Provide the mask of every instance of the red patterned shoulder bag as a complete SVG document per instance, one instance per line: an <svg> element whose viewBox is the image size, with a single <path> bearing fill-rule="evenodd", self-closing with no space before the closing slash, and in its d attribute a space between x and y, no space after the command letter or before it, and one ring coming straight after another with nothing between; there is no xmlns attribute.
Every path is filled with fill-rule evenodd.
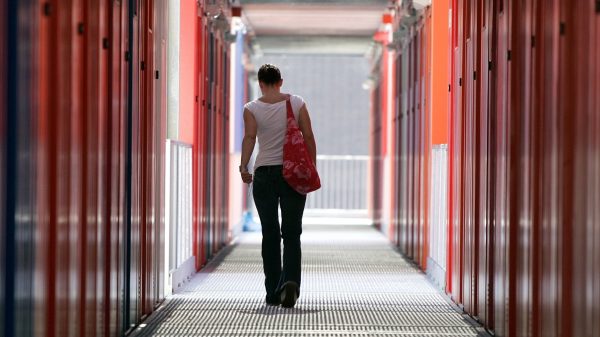
<svg viewBox="0 0 600 337"><path fill-rule="evenodd" d="M283 177L290 186L300 194L306 194L316 190L321 187L320 179L316 168L307 149L302 133L294 116L291 104L290 97L286 100L287 116L287 129L284 141L283 154Z"/></svg>

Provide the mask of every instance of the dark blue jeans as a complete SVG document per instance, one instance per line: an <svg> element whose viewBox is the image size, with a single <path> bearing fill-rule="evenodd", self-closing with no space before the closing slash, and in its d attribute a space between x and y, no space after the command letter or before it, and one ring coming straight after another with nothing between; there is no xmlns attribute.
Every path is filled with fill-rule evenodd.
<svg viewBox="0 0 600 337"><path fill-rule="evenodd" d="M282 165L275 166L262 166L255 170L253 181L253 197L261 221L262 233L262 254L267 296L277 296L283 284L289 281L296 282L300 287L301 275L301 247L300 236L302 232L302 218L306 200L306 196L298 193L289 186L282 176ZM283 269L281 261L281 238L283 238L284 247L283 256ZM278 212L279 206L281 206L282 223L280 227Z"/></svg>

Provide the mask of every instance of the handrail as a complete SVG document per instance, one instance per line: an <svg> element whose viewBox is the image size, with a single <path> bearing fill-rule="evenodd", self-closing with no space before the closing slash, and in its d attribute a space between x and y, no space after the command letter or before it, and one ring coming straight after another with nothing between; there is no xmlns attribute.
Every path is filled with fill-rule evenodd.
<svg viewBox="0 0 600 337"><path fill-rule="evenodd" d="M367 210L367 173L369 156L355 155L317 155L317 167L321 180L322 188L310 194L307 202L306 209L311 211L322 210Z"/></svg>

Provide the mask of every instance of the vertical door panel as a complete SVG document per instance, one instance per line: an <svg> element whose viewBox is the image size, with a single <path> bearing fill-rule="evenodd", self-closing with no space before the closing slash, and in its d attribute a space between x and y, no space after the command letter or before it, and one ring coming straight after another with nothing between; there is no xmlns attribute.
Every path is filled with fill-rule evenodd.
<svg viewBox="0 0 600 337"><path fill-rule="evenodd" d="M129 100L128 122L126 126L128 130L128 144L129 152L127 156L129 169L127 176L126 187L129 191L129 204L125 207L129 213L126 219L129 223L125 230L127 249L125 259L125 312L124 329L128 330L133 327L139 316L140 304L141 258L140 254L141 234L141 202L140 187L143 183L141 179L140 134L141 129L140 112L140 65L141 67L139 40L140 21L139 17L140 9L138 1L134 1L134 7L130 8L129 17L129 26L131 30L129 34L130 57Z"/></svg>
<svg viewBox="0 0 600 337"><path fill-rule="evenodd" d="M402 69L401 74L401 84L402 88L401 97L401 109L399 118L400 130L400 153L399 157L400 164L399 205L400 214L399 229L400 236L399 239L399 246L401 251L405 253L408 242L407 229L407 214L408 194L407 171L408 167L407 162L408 140L408 90L409 84L408 80L410 72L408 62L409 59L406 47L402 52L401 57L401 65Z"/></svg>
<svg viewBox="0 0 600 337"><path fill-rule="evenodd" d="M210 59L210 37L206 20L203 20L204 36L204 50L203 54L204 56L202 66L203 71L202 92L203 96L202 103L202 111L199 125L200 143L200 152L201 168L199 173L200 177L199 181L200 185L200 196L199 200L200 206L200 213L202 261L204 263L208 258L209 227L208 218L208 192L206 187L209 180L208 154L209 148L208 139L208 108L210 101L209 95L210 91L209 73Z"/></svg>
<svg viewBox="0 0 600 337"><path fill-rule="evenodd" d="M572 335L575 315L574 296L573 286L576 278L573 262L574 254L574 204L576 193L574 183L576 152L575 132L576 122L579 117L578 105L577 70L577 40L574 35L579 33L576 28L575 8L571 2L561 0L559 6L559 18L561 27L559 33L559 52L558 73L559 81L558 88L559 92L557 105L558 109L558 131L557 129L559 163L558 168L559 209L558 248L559 282L557 307L560 311L560 317L558 329L559 335L564 336ZM567 26L571 29L572 33L567 34Z"/></svg>
<svg viewBox="0 0 600 337"><path fill-rule="evenodd" d="M531 10L532 22L531 28L535 43L532 43L531 68L531 100L530 104L531 112L530 128L533 132L531 142L532 170L531 195L531 253L531 315L530 326L531 336L536 337L540 336L542 318L541 313L542 281L541 283L542 240L541 229L542 231L541 210L542 201L543 163L542 159L546 154L542 152L543 144L542 113L543 86L548 84L543 82L543 68L544 45L542 28L543 20L541 12L543 6L541 1L535 0L532 4Z"/></svg>
<svg viewBox="0 0 600 337"><path fill-rule="evenodd" d="M452 242L451 267L452 278L451 282L452 298L458 303L463 303L464 247L464 131L464 112L465 92L464 88L466 79L464 72L465 67L464 60L464 26L465 0L458 0L453 8L455 12L453 27L455 36L454 41L454 53L453 57L455 74L452 86L454 88L451 123L451 162L450 175L452 180L451 201L450 205L452 228L450 239Z"/></svg>
<svg viewBox="0 0 600 337"><path fill-rule="evenodd" d="M53 310L57 311L56 319L57 335L69 336L74 334L69 332L69 299L69 244L69 200L70 162L69 157L71 152L70 105L67 105L67 100L70 101L72 81L70 68L73 63L71 49L72 38L71 25L71 9L68 2L63 8L63 15L58 19L59 29L58 34L64 38L56 41L59 43L59 58L69 61L58 65L59 71L58 75L65 80L56 94L59 98L58 106L60 112L57 116L56 135L52 135L57 139L55 155L58 159L55 176L48 178L64 182L63 184L57 184L56 211L56 227L53 231L56 235L56 262L56 288L50 291L56 292L56 302Z"/></svg>
<svg viewBox="0 0 600 337"><path fill-rule="evenodd" d="M425 59L423 50L424 46L424 31L423 26L418 26L419 31L416 38L418 42L417 57L417 77L415 86L416 90L416 112L415 116L416 118L415 129L416 133L415 154L415 175L414 179L415 183L415 230L414 259L418 264L421 259L422 249L422 231L423 227L422 208L423 204L422 199L422 185L423 153L422 148L424 141L423 127L424 125L424 105L423 100L424 96L423 87L425 79L424 74Z"/></svg>
<svg viewBox="0 0 600 337"><path fill-rule="evenodd" d="M478 158L476 168L478 175L477 189L478 197L475 207L477 208L477 216L475 220L477 224L478 232L476 239L478 243L476 272L477 276L477 316L483 324L489 324L489 313L488 306L490 302L490 257L488 253L490 248L490 231L491 227L489 215L490 202L488 185L493 183L490 173L490 159L491 155L489 138L490 134L490 95L494 95L490 88L491 73L489 67L491 60L490 49L491 19L490 13L493 8L493 2L488 0L483 2L478 11L479 18L477 25L480 29L479 42L479 59L477 72L478 100L477 144Z"/></svg>
<svg viewBox="0 0 600 337"><path fill-rule="evenodd" d="M593 129L590 132L592 145L591 152L594 154L590 164L590 177L593 177L592 183L594 196L588 201L595 205L600 204L600 98L598 94L592 94L600 92L600 58L596 57L591 57L591 73L592 77L591 82L592 112L593 120L590 124ZM589 282L588 293L591 291L588 304L591 308L591 335L600 335L600 263L596 263L600 260L600 230L597 225L600 221L600 208L596 207L591 207L587 210L589 215L587 224L591 234L590 236L594 243L592 249L593 262L592 267L588 270ZM590 23L591 45L589 52L593 55L600 55L600 6L596 0L596 8Z"/></svg>
<svg viewBox="0 0 600 337"><path fill-rule="evenodd" d="M107 82L106 74L107 66L106 50L102 48L102 39L106 36L105 27L105 1L84 3L84 17L87 29L84 42L84 71L86 82L83 94L86 114L82 116L82 174L85 188L82 208L82 251L85 258L82 262L83 287L82 310L82 326L81 330L85 335L92 336L103 330L102 321L97 320L104 296L102 261L103 256L99 248L102 243L104 232L104 221L106 188L105 175L100 173L108 171L103 166L105 162L105 149L103 148L107 138L106 90Z"/></svg>
<svg viewBox="0 0 600 337"><path fill-rule="evenodd" d="M2 233L0 240L0 303L6 303L7 298L5 291L5 287L7 279L6 272L6 254L5 256L7 221L5 216L6 188L6 160L6 148L7 140L6 138L7 132L6 128L7 114L6 104L0 104L0 186L4 186L0 190L0 233ZM6 22L8 22L7 13L7 4L3 0L0 4L0 19L3 23L0 27L0 102L7 102L6 95L7 72L6 57L8 46L8 40L6 32ZM6 335L7 333L5 321L6 316L5 311L6 305L1 305L0 310L0 331Z"/></svg>
<svg viewBox="0 0 600 337"><path fill-rule="evenodd" d="M37 154L38 158L38 171L36 175L36 186L41 192L37 192L36 209L38 216L36 228L39 238L36 243L36 260L37 270L43 277L38 280L38 301L35 307L37 323L34 332L38 335L46 331L48 336L54 336L56 313L54 306L56 297L54 290L55 286L56 268L55 261L56 238L55 234L56 222L52 217L52 203L56 190L56 181L47 177L54 177L56 166L56 146L55 137L50 135L55 118L50 119L49 116L57 116L56 106L57 100L56 95L51 95L51 90L56 87L49 85L49 78L55 78L57 70L55 66L50 66L56 59L56 48L50 49L51 44L56 42L56 17L39 14L38 68L38 81L39 99L47 104L40 104L36 112L38 117L37 138L39 149ZM38 247L49 247L42 250Z"/></svg>
<svg viewBox="0 0 600 337"><path fill-rule="evenodd" d="M464 130L463 159L464 163L463 172L463 215L462 219L463 225L463 234L462 238L463 244L463 291L462 289L464 307L467 312L474 313L475 311L473 294L472 290L476 283L476 279L473 267L474 267L475 252L477 248L475 237L474 208L475 200L475 181L476 177L474 168L475 156L475 117L474 112L475 106L475 80L474 75L475 69L474 58L476 36L473 33L473 26L471 20L471 7L477 7L473 2L465 1L463 22L464 36L464 60L465 68L463 78L464 91L463 124Z"/></svg>
<svg viewBox="0 0 600 337"><path fill-rule="evenodd" d="M415 69L417 69L415 81L415 150L414 154L415 174L413 178L415 191L414 196L414 236L413 257L416 262L420 261L421 245L421 209L422 205L421 201L421 170L422 166L421 148L423 141L423 135L422 131L423 117L422 102L423 94L422 90L423 80L423 68L424 62L422 50L423 46L423 31L421 26L415 38L417 42L416 55L417 55Z"/></svg>
<svg viewBox="0 0 600 337"><path fill-rule="evenodd" d="M495 307L494 311L495 317L494 321L495 333L502 335L508 334L508 314L506 306L511 299L508 290L509 286L508 282L509 266L508 256L509 244L509 233L508 204L509 200L508 177L510 126L509 128L508 110L509 96L508 92L510 83L508 61L510 55L509 36L509 1L500 2L503 6L498 7L495 15L498 15L497 45L497 85L496 89L497 95L495 119L496 129L495 139L496 153L496 191L494 219L495 227L495 257L494 265L495 269L494 290Z"/></svg>
<svg viewBox="0 0 600 337"><path fill-rule="evenodd" d="M166 114L167 94L166 77L167 61L166 57L167 53L166 49L167 29L167 1L155 1L154 19L155 21L154 46L153 51L155 59L154 68L153 107L155 118L153 145L155 153L153 164L157 171L155 175L157 180L155 190L153 194L155 205L153 216L155 220L153 264L155 283L153 288L154 306L163 301L165 292L164 275L165 268L164 264L165 248L165 202L164 198L166 169L165 168L166 159L165 157L166 131L167 119Z"/></svg>
<svg viewBox="0 0 600 337"><path fill-rule="evenodd" d="M407 245L405 249L405 253L407 256L412 258L413 246L413 234L414 220L413 216L414 194L414 167L413 163L414 155L414 110L415 74L415 51L414 40L410 41L408 51L408 63L409 71L408 84L407 129L407 205Z"/></svg>
<svg viewBox="0 0 600 337"><path fill-rule="evenodd" d="M86 242L88 231L85 220L86 213L85 209L90 195L88 194L86 176L88 167L85 158L86 145L85 134L85 129L88 112L86 92L88 87L86 70L87 66L85 58L88 36L84 34L85 28L84 17L85 5L83 0L72 0L72 14L69 27L74 34L71 46L72 59L71 68L71 76L72 86L70 92L70 126L71 140L70 166L71 170L69 185L69 228L68 243L70 252L68 272L69 276L69 294L68 321L69 331L72 336L85 334L85 311L85 298L87 294L87 276L86 272L89 252Z"/></svg>
<svg viewBox="0 0 600 337"><path fill-rule="evenodd" d="M408 238L409 238L407 250L407 254L410 258L414 259L416 223L415 213L416 199L415 165L416 151L416 125L417 113L416 104L417 90L416 86L418 75L418 51L416 38L412 38L410 45L410 66L411 70L410 74L409 97L409 129L408 133L409 137L408 169L409 175L409 192L408 196L409 200L408 217Z"/></svg>
<svg viewBox="0 0 600 337"><path fill-rule="evenodd" d="M564 200L563 216L571 218L563 221L563 233L570 233L570 242L563 242L563 249L569 253L563 253L563 301L571 301L566 307L572 309L571 315L565 315L563 334L580 335L591 335L593 318L591 316L592 307L588 297L591 293L576 290L592 288L591 279L587 275L597 261L593 262L593 244L590 237L594 231L588 231L588 207L598 207L589 203L593 196L593 178L588 173L589 162L594 158L592 142L590 136L594 129L589 126L593 124L593 113L598 114L597 110L592 112L592 97L598 96L598 92L590 91L593 87L591 72L594 68L590 56L597 60L598 56L589 52L595 46L590 37L593 30L591 23L595 15L596 5L593 1L578 2L574 4L563 1L561 18L565 27L561 33L564 48L561 74L565 79L565 85L573 85L560 96L564 103L560 105L564 130L564 150L565 156L562 168L565 170L564 197L571 200ZM571 124L566 123L564 119L569 119ZM567 289L567 281L571 286Z"/></svg>
<svg viewBox="0 0 600 337"><path fill-rule="evenodd" d="M222 130L220 140L221 145L220 148L220 164L221 168L219 172L221 179L221 185L219 200L220 205L219 214L219 225L220 229L219 244L219 250L226 244L227 229L226 216L227 210L226 206L227 202L228 180L227 157L229 153L229 150L227 146L228 132L228 104L228 81L229 71L228 66L229 62L226 41L222 45L222 68L223 68L221 76L221 112Z"/></svg>
<svg viewBox="0 0 600 337"><path fill-rule="evenodd" d="M127 252L127 237L125 232L128 221L126 217L131 214L125 207L129 192L126 185L128 181L127 170L129 159L125 157L130 153L127 148L129 142L127 125L129 121L128 115L129 65L129 61L122 57L129 48L129 7L122 3L114 2L111 13L112 17L111 42L112 47L111 60L111 124L114 135L111 139L111 194L110 267L110 298L109 302L112 309L110 313L111 323L109 330L111 334L120 333L125 330L125 314L127 298L124 290L127 286L125 282L129 274L125 269L125 260Z"/></svg>
<svg viewBox="0 0 600 337"><path fill-rule="evenodd" d="M141 205L140 212L141 219L140 226L140 261L141 281L140 316L151 312L154 302L152 290L154 283L152 268L152 254L154 243L154 230L156 222L153 216L156 208L155 187L160 178L154 164L153 158L157 153L153 143L156 120L156 114L153 106L154 63L154 1L142 1L138 11L140 23L140 100L140 166L141 170L140 201Z"/></svg>
<svg viewBox="0 0 600 337"><path fill-rule="evenodd" d="M560 314L557 306L559 281L558 276L558 222L558 170L558 147L556 133L556 128L558 116L557 104L558 96L558 49L559 45L558 36L559 23L558 16L558 1L539 1L542 24L541 50L543 54L542 81L547 84L543 87L543 97L540 109L542 113L541 123L543 160L542 165L542 180L540 184L542 233L541 242L541 294L541 328L540 335L552 337L559 336L558 325Z"/></svg>
<svg viewBox="0 0 600 337"><path fill-rule="evenodd" d="M453 268L455 250L454 243L454 191L455 187L454 176L454 154L455 150L454 139L454 126L455 104L457 90L456 59L455 46L456 48L457 16L457 4L458 0L451 0L449 8L449 48L448 53L450 61L449 64L449 100L448 104L449 110L448 165L448 209L447 247L446 262L446 292L452 296L455 286L453 283L455 278Z"/></svg>
<svg viewBox="0 0 600 337"><path fill-rule="evenodd" d="M512 11L511 29L512 41L512 58L510 62L511 75L512 79L510 86L510 133L511 137L510 152L510 220L509 273L509 333L527 337L530 332L531 288L531 260L532 256L531 245L532 222L531 215L532 193L532 155L531 150L533 135L535 131L531 129L531 60L532 40L531 3L514 4Z"/></svg>
<svg viewBox="0 0 600 337"><path fill-rule="evenodd" d="M37 100L35 82L37 31L38 18L34 1L1 2L2 10L2 23L6 40L0 40L3 49L0 56L6 62L0 70L1 81L7 80L3 85L3 94L5 99L0 104L6 104L2 123L7 133L2 133L3 142L5 146L2 151L4 166L5 184L0 187L6 191L3 207L4 216L0 221L0 246L4 248L2 264L4 268L0 283L3 288L0 292L5 316L0 329L0 334L19 336L27 336L32 334L33 307L35 260L34 249L36 230L34 216L35 216L37 160L36 155L36 140L37 136L34 132L37 123L36 116ZM30 20L21 20L24 15Z"/></svg>
<svg viewBox="0 0 600 337"><path fill-rule="evenodd" d="M201 177L200 172L201 168L200 161L200 150L199 137L200 131L199 127L203 104L202 88L203 74L202 62L204 58L202 19L196 15L195 19L196 41L194 71L194 93L195 97L194 112L194 135L192 159L192 197L193 213L192 241L193 253L195 257L195 267L197 271L202 264L201 257L201 221L200 214L201 210L200 203L200 181Z"/></svg>
<svg viewBox="0 0 600 337"><path fill-rule="evenodd" d="M395 107L392 114L393 132L393 151L391 152L393 184L391 188L392 200L391 220L392 232L392 242L397 246L399 243L399 219L400 211L399 207L400 203L400 175L399 177L400 169L400 163L399 159L400 153L400 138L399 117L401 113L401 107L400 98L402 89L401 84L401 53L397 53L394 61L395 63L394 93L394 97Z"/></svg>
<svg viewBox="0 0 600 337"><path fill-rule="evenodd" d="M431 73L432 63L431 55L432 31L432 14L430 9L427 9L425 15L423 53L423 75L424 79L422 85L422 109L423 111L421 157L422 159L421 174L421 254L420 265L423 270L427 270L427 260L429 256L429 208L430 192L429 187L431 171L430 162L431 144L431 105L432 101L431 88L432 77Z"/></svg>

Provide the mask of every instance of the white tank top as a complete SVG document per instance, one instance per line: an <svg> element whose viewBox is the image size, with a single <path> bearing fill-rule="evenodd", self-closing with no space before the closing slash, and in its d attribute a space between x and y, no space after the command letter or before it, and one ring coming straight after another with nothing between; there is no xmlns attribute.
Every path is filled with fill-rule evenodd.
<svg viewBox="0 0 600 337"><path fill-rule="evenodd" d="M245 108L249 110L253 115L257 124L257 136L259 147L258 153L254 167L255 169L261 166L278 165L282 165L283 161L283 147L284 139L287 128L287 119L286 100L272 104L263 102L257 99L246 104ZM298 120L300 108L305 104L303 98L297 95L291 95L291 103L294 116Z"/></svg>

